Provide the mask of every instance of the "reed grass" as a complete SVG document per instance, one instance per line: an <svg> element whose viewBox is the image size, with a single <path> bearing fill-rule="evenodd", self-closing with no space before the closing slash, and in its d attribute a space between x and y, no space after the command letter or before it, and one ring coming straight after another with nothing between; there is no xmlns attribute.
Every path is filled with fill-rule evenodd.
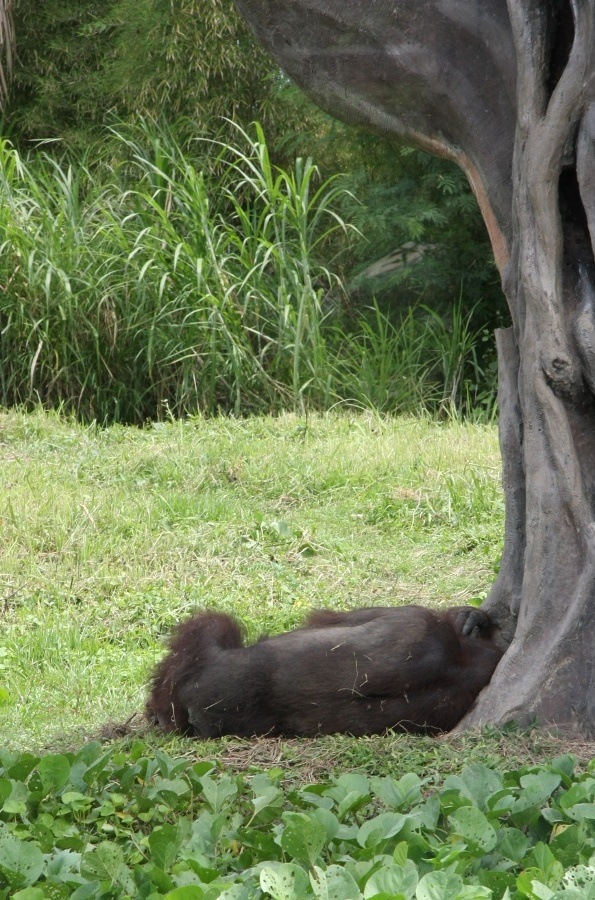
<svg viewBox="0 0 595 900"><path fill-rule="evenodd" d="M133 127L114 127L108 150L90 150L83 158L58 160L41 149L24 159L7 141L0 141L0 405L60 407L85 421L133 423L197 413L249 413L331 408L336 402L391 411L439 410L446 400L457 408L479 376L469 319L456 310L448 327L434 312L408 313L398 326L376 309L362 313L347 332L338 305L327 301L342 290L332 262L333 247L345 245L350 226L337 213L340 191L334 178L322 182L311 159L297 159L291 172L272 164L263 131L257 124L250 135L238 128L237 144L200 140L191 151L179 144L171 130L143 119Z"/></svg>

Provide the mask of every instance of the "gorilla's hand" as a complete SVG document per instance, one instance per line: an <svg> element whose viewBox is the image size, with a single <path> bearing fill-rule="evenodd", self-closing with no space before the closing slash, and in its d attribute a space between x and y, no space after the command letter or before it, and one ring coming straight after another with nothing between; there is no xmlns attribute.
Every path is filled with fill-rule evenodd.
<svg viewBox="0 0 595 900"><path fill-rule="evenodd" d="M470 607L462 607L456 610L453 622L455 628L464 636L479 637L487 637L495 626L489 615L480 608Z"/></svg>

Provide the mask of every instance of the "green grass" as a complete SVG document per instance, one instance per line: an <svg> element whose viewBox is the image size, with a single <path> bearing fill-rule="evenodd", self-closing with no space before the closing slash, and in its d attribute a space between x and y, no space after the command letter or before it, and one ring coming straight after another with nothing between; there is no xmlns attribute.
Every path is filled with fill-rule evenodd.
<svg viewBox="0 0 595 900"><path fill-rule="evenodd" d="M485 593L498 565L503 514L495 427L345 414L175 421L140 428L84 426L49 413L0 413L0 897L39 900L49 896L211 898L393 897L465 900L579 900L595 897L592 748L537 731L468 733L440 739L390 733L357 739L341 734L317 739L194 740L151 731L141 717L149 671L162 654L169 627L195 607L213 606L240 615L251 635L293 627L311 607L420 602L435 606L464 603Z"/></svg>
<svg viewBox="0 0 595 900"><path fill-rule="evenodd" d="M289 415L242 420L201 418L155 424L142 429L120 426L100 430L39 411L32 414L9 412L0 415L0 602L3 618L0 646L1 745L23 750L74 747L89 736L114 737L133 715L132 734L144 734L141 714L150 670L162 654L171 625L195 608L214 607L241 617L251 638L297 626L310 608L415 603L441 607L482 598L495 576L501 551L503 511L496 429L492 426L338 413L305 418ZM233 767L284 765L298 777L335 767L357 768L374 773L413 769L432 774L458 769L462 760L538 759L558 748L546 737L467 736L446 742L400 735L355 740L344 735L315 741L195 742L151 733L147 739L170 752L215 755Z"/></svg>
<svg viewBox="0 0 595 900"><path fill-rule="evenodd" d="M499 561L503 509L495 428L488 426L335 414L306 418L201 419L159 423L141 430L117 425L103 431L38 411L32 414L4 413L0 419L0 602L4 611L0 642L0 684L9 696L2 712L5 742L20 749L73 742L81 731L92 733L107 721L122 721L142 709L146 680L172 624L195 607L217 607L243 618L251 635L295 627L310 608L422 602L442 607L485 595Z"/></svg>

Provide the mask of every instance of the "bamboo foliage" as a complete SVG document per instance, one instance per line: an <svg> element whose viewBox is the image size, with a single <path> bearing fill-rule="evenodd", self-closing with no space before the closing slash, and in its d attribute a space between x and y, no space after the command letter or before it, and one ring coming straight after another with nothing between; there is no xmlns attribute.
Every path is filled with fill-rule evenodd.
<svg viewBox="0 0 595 900"><path fill-rule="evenodd" d="M15 42L15 36L12 9L12 0L0 0L0 105L3 105L8 94L8 86L12 69L13 61L13 54Z"/></svg>

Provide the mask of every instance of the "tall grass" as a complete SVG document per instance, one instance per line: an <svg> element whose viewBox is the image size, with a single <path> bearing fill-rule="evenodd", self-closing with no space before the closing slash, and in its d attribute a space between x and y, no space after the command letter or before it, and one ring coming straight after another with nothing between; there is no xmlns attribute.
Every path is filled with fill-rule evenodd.
<svg viewBox="0 0 595 900"><path fill-rule="evenodd" d="M466 414L482 419L490 418L495 400L495 387L487 385L487 377L481 367L476 350L481 333L472 326L473 312L463 313L460 300L454 303L450 317L446 320L426 306L410 308L396 325L374 304L368 316L360 316L354 328L347 332L336 329L341 343L336 356L336 365L343 393L360 405L386 412L405 411L427 411L439 416Z"/></svg>
<svg viewBox="0 0 595 900"><path fill-rule="evenodd" d="M59 162L41 151L24 160L6 141L0 143L0 404L61 406L85 420L135 422L198 411L244 413L329 406L339 401L394 410L438 407L447 395L457 403L474 346L468 320L458 314L457 327L447 331L436 315L407 316L398 329L376 310L347 333L326 296L342 288L327 258L336 232L350 228L336 212L339 191L334 180L321 183L312 160L298 159L290 172L272 165L263 132L257 125L252 136L238 129L238 145L203 141L195 156L203 163L201 171L168 130L142 120L135 128L114 128L109 158Z"/></svg>

